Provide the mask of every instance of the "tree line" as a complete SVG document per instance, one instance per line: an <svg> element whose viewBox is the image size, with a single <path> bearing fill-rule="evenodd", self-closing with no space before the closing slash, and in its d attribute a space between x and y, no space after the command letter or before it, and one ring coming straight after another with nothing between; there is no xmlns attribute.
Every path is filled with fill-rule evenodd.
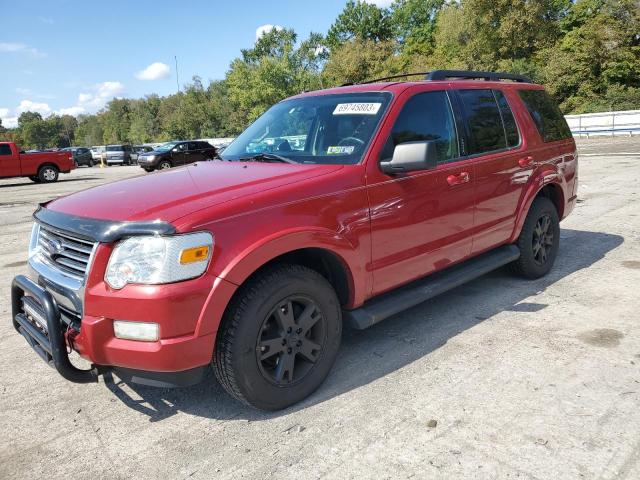
<svg viewBox="0 0 640 480"><path fill-rule="evenodd" d="M445 0L395 0L388 9L358 0L350 0L326 33L312 33L301 42L293 29L274 29L260 37L252 48L244 49L231 63L224 79L211 81L206 86L197 75L176 94L165 96L151 95L138 99L114 98L100 112L90 115L41 117L38 113L26 112L19 117L17 128L0 132L28 148L76 145L92 145L129 142L134 144L175 139L235 136L273 104L284 98L301 92L409 72L448 69L505 71L524 74L545 85L566 114L640 108L640 2L636 0Z"/></svg>

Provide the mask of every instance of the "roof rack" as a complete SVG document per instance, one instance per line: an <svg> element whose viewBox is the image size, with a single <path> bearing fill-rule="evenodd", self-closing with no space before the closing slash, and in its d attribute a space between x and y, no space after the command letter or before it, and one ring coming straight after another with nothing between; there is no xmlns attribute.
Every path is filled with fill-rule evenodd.
<svg viewBox="0 0 640 480"><path fill-rule="evenodd" d="M523 75L500 72L472 71L456 70L435 70L426 75L425 79L430 81L454 79L482 79L488 81L492 81L509 80L517 82L532 83L531 79Z"/></svg>
<svg viewBox="0 0 640 480"><path fill-rule="evenodd" d="M340 85L342 86L349 86L359 84L365 84L374 83L400 78L411 76L423 76L427 76L432 72L417 72L413 73L406 73L400 74L379 78L368 80L361 82L357 82L355 83L351 82Z"/></svg>
<svg viewBox="0 0 640 480"><path fill-rule="evenodd" d="M487 81L491 81L510 80L516 82L532 83L531 79L523 75L500 72L472 71L459 70L435 70L431 72L423 72L405 73L353 83L353 82L343 84L340 86L348 86L375 83L412 76L424 76L424 80L432 81L456 79L481 79Z"/></svg>

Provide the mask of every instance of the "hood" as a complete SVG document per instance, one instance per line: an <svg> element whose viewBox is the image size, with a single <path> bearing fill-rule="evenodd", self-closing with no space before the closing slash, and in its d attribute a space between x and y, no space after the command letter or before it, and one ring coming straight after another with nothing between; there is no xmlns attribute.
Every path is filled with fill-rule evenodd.
<svg viewBox="0 0 640 480"><path fill-rule="evenodd" d="M146 221L161 220L170 222L201 209L305 180L341 169L342 165L317 165L246 162L225 162L214 161L196 163L186 167L173 169L115 182L72 194L47 203L46 208L59 212L83 217L115 221Z"/></svg>

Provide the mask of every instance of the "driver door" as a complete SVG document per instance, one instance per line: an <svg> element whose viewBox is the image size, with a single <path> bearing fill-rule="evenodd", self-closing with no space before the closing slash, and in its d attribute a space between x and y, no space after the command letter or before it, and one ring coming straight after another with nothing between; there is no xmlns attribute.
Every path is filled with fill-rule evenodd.
<svg viewBox="0 0 640 480"><path fill-rule="evenodd" d="M397 107L391 114L397 113L391 130L378 157L370 157L367 170L370 205L372 249L373 295L383 292L443 268L470 255L472 242L474 211L474 169L472 160L464 159L460 150L452 100L446 90L427 91L417 88L408 93L399 113ZM438 163L436 168L393 175L382 173L378 161L391 159L396 144L408 142L436 140Z"/></svg>

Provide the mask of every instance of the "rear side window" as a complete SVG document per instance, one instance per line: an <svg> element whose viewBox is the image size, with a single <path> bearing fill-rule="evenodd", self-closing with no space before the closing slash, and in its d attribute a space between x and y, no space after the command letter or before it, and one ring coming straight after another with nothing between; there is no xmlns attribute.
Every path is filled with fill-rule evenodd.
<svg viewBox="0 0 640 480"><path fill-rule="evenodd" d="M564 139L571 137L571 132L564 117L556 104L544 90L520 90L519 94L531 116L544 142L551 142Z"/></svg>
<svg viewBox="0 0 640 480"><path fill-rule="evenodd" d="M398 144L407 142L435 140L439 163L445 162L458 157L458 145L453 115L447 94L443 91L432 91L418 94L409 99L404 106L393 127L390 139L384 149L383 158L390 158L393 154L393 148Z"/></svg>
<svg viewBox="0 0 640 480"><path fill-rule="evenodd" d="M494 90L494 92L500 111L504 125L505 135L507 143L507 147L516 147L520 142L519 134L515 120L505 95L499 90Z"/></svg>
<svg viewBox="0 0 640 480"><path fill-rule="evenodd" d="M10 146L7 144L0 144L0 156L12 155L12 152Z"/></svg>
<svg viewBox="0 0 640 480"><path fill-rule="evenodd" d="M502 117L492 90L488 89L475 89L471 90L460 90L459 92L464 108L466 122L468 126L471 137L471 143L470 154L477 154L506 148L505 132L503 125Z"/></svg>

